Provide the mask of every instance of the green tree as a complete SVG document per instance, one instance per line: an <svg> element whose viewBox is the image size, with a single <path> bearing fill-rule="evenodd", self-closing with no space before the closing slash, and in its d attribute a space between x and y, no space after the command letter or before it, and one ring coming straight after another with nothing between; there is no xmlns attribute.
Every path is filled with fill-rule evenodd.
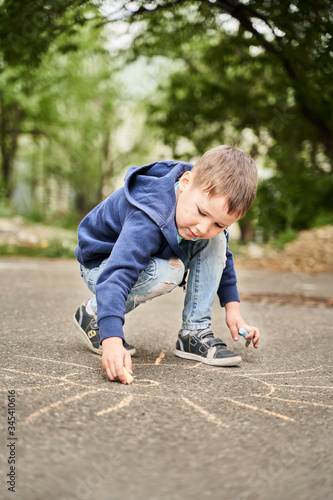
<svg viewBox="0 0 333 500"><path fill-rule="evenodd" d="M55 71L53 76L44 63L44 69L39 69L46 55L52 55L54 60L48 63L55 64L55 54L64 59L67 53L73 53L79 50L83 43L78 36L87 22L96 16L100 21L101 17L97 8L87 2L81 2L74 0L67 2L60 0L53 2L20 2L8 0L0 2L0 156L1 174L0 183L6 196L10 198L13 188L12 176L15 157L18 150L19 139L22 134L28 134L34 137L45 135L45 131L38 126L36 122L43 123L43 111L37 116L36 109L42 110L43 106L37 105L47 100L43 89L52 94L51 88L54 81L59 81L59 77ZM90 32L94 31L95 39L100 38L101 28L94 29L94 25L90 23ZM96 52L97 46L95 41L91 50ZM55 114L53 110L49 118ZM55 80L50 79L56 75Z"/></svg>
<svg viewBox="0 0 333 500"><path fill-rule="evenodd" d="M332 89L331 82L333 47L332 43L333 13L332 2L321 0L315 4L310 1L263 1L250 0L246 3L233 1L162 1L148 3L140 2L136 12L128 14L130 19L142 22L142 31L133 44L133 59L142 53L150 57L162 55L176 63L178 67L161 87L159 97L152 100L150 107L150 119L161 128L165 142L172 145L176 155L181 138L190 139L199 153L218 143L225 142L243 143L248 131L252 131L256 139L247 143L247 149L256 156L260 154L265 157L265 164L275 170L276 174L260 186L258 198L260 206L255 209L265 236L286 230L306 228L319 221L329 220L333 209L332 192L333 128ZM263 207L263 200L268 204L268 208Z"/></svg>
<svg viewBox="0 0 333 500"><path fill-rule="evenodd" d="M333 152L332 89L331 82L333 43L333 8L330 0L319 0L315 3L311 0L248 0L243 2L234 0L175 0L129 1L108 3L108 13L102 21L99 8L108 2L83 0L23 2L8 0L1 3L0 32L3 36L0 42L3 64L11 63L11 69L38 65L48 51L58 42L64 54L76 48L71 37L85 25L95 27L120 19L137 24L141 32L133 44L132 59L144 55L150 58L161 54L173 71L168 68L158 98L151 99L149 122L162 129L165 142L173 147L175 154L186 154L186 145L191 143L187 154L193 156L193 145L198 154L219 142L232 142L243 145L254 155L264 157L266 165L275 170L275 175L260 186L259 199L265 199L268 205L255 207L261 226L266 234L295 228L299 229L329 218L332 208L332 166ZM7 149L13 151L14 134L10 141L7 133ZM21 113L8 112L8 116L16 116L16 120L21 120ZM5 101L6 109L12 109L9 102ZM68 36L60 43L63 33Z"/></svg>
<svg viewBox="0 0 333 500"><path fill-rule="evenodd" d="M0 119L1 183L9 199L20 174L14 171L16 155L23 156L30 166L30 171L23 174L33 190L41 186L46 193L51 179L61 185L70 184L74 210L81 216L102 199L102 188L114 174L119 162L114 152L110 150L113 133L120 121L116 111L119 94L114 78L115 68L114 57L105 49L106 40L102 25L98 28L92 23L80 23L79 29L71 30L69 21L73 20L73 13L66 10L59 18L67 29L50 31L47 50L37 42L35 46L33 35L24 58L11 59L12 49L3 43L0 61ZM44 213L49 201L45 194L43 202L33 195L38 209ZM96 9L88 4L84 11L87 18L91 18ZM12 10L7 10L8 19L14 15ZM19 23L15 20L9 26L15 25L19 30ZM20 141L24 137L24 147L20 148ZM41 22L36 29L45 27ZM33 3L27 2L30 9ZM35 52L40 55L34 59ZM23 11L28 7L24 4ZM1 20L0 25L5 28Z"/></svg>
<svg viewBox="0 0 333 500"><path fill-rule="evenodd" d="M39 67L39 72L42 76L34 110L34 116L29 116L40 130L44 131L38 146L44 150L44 156L42 174L44 178L51 176L60 182L67 181L72 188L74 196L74 209L82 216L101 200L103 186L114 175L117 165L114 153L110 151L111 135L121 121L115 109L118 107L119 95L113 75L114 65L112 58L103 47L100 39L97 43L95 31L86 26L76 38L77 50L63 55L56 50L48 52Z"/></svg>
<svg viewBox="0 0 333 500"><path fill-rule="evenodd" d="M12 67L16 66L37 67L54 42L66 32L68 38L63 38L60 50L67 52L76 48L74 41L70 40L70 36L79 34L82 27L88 24L96 26L101 22L102 17L98 9L98 3L86 0L0 0L0 50L2 54L2 63Z"/></svg>

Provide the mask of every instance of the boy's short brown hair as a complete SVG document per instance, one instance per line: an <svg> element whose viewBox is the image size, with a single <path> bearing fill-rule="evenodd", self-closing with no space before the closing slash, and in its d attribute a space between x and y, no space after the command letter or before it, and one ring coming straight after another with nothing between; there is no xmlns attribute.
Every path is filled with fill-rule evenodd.
<svg viewBox="0 0 333 500"><path fill-rule="evenodd" d="M218 196L226 196L228 203L228 214L234 214L240 218L244 216L249 209L254 200L256 194L258 179L257 169L254 161L251 156L232 146L223 145L214 148L208 151L197 161L192 170L193 174L193 187L200 187L203 191L207 192L209 197Z"/></svg>

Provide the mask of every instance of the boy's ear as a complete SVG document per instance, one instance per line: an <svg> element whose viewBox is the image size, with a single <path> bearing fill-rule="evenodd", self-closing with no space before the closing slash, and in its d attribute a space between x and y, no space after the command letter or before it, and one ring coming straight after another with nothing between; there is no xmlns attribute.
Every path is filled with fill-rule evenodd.
<svg viewBox="0 0 333 500"><path fill-rule="evenodd" d="M181 191L184 191L190 187L192 182L193 174L191 171L186 171L179 180L179 187Z"/></svg>

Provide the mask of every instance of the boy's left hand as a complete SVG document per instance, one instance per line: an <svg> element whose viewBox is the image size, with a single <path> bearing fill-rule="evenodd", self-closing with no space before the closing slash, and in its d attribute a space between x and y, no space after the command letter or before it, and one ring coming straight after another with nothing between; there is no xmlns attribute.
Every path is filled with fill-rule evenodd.
<svg viewBox="0 0 333 500"><path fill-rule="evenodd" d="M238 331L240 328L244 328L250 333L245 337L246 343L247 348L250 344L252 339L253 347L258 348L258 345L260 337L260 333L259 329L253 326L248 325L243 319L240 314L240 307L239 302L230 302L225 305L226 317L226 323L229 328L234 341L238 341L239 335Z"/></svg>

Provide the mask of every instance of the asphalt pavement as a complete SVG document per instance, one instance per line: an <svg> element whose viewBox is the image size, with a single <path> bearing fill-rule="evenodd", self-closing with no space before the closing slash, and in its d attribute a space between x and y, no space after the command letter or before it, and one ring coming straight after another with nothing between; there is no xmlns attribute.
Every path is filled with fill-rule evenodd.
<svg viewBox="0 0 333 500"><path fill-rule="evenodd" d="M290 304L282 305L249 301L242 302L242 314L246 321L260 328L262 335L259 349L247 348L243 339L233 342L224 321L224 311L215 303L213 322L214 331L244 360L239 367L219 368L177 358L173 353L180 322L184 294L181 288L141 306L127 316L125 327L126 340L137 348L137 354L133 358L134 384L127 386L107 380L101 365L101 357L90 352L72 322L72 316L77 306L90 295L81 279L76 261L57 260L11 259L0 259L2 318L0 456L1 473L0 498L22 500L190 500L205 499L248 500L327 500L333 498L332 471L332 353L333 321L332 308ZM281 293L333 297L333 275L325 273L316 275L283 273L243 269L238 272L240 293Z"/></svg>

